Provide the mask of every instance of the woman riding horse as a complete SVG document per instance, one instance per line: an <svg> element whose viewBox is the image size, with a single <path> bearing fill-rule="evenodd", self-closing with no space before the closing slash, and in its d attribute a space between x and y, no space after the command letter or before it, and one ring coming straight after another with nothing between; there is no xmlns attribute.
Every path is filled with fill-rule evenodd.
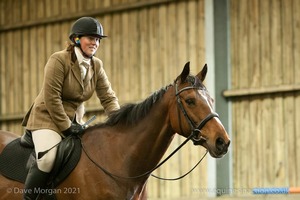
<svg viewBox="0 0 300 200"><path fill-rule="evenodd" d="M193 142L206 148L212 157L219 158L226 154L230 143L230 139L224 127L212 107L212 99L203 83L207 70L207 65L195 76L190 75L189 63L187 63L182 72L173 83L158 90L141 102L125 105L110 115L106 122L88 128L80 138L83 151L79 161L73 171L55 187L56 195L57 199L64 200L88 200L92 199L103 200L142 200L146 200L145 189L150 173L159 166L159 162L176 134L180 135ZM21 182L9 179L0 173L0 196L2 200L17 200L21 199L24 186ZM0 130L0 157L11 142L20 140L19 135Z"/></svg>
<svg viewBox="0 0 300 200"><path fill-rule="evenodd" d="M42 152L49 149L61 141L65 137L72 134L79 134L84 130L83 123L84 107L83 102L91 98L94 91L96 91L98 97L107 114L119 109L119 103L114 91L112 90L111 85L104 70L102 61L94 56L99 46L101 39L106 37L103 33L103 27L96 19L89 17L82 17L73 24L69 38L71 42L65 50L54 53L49 59L45 67L44 80L42 88L24 119L22 124L27 130L31 131L36 153ZM27 176L25 184L25 191L41 191L37 188L42 188L45 184L53 167L56 155L56 148L54 148L41 158L36 158L37 162L32 165ZM25 192L24 199L35 199L40 194Z"/></svg>

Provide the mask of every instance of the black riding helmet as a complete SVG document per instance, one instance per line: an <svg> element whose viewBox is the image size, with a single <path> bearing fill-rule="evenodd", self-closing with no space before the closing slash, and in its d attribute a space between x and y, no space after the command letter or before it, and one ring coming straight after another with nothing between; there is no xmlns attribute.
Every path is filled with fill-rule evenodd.
<svg viewBox="0 0 300 200"><path fill-rule="evenodd" d="M103 28L101 24L95 19L91 17L84 17L80 18L76 21L73 23L70 34L69 33L69 38L73 43L75 37L86 36L92 36L97 37L101 39L102 38L107 37L103 32Z"/></svg>

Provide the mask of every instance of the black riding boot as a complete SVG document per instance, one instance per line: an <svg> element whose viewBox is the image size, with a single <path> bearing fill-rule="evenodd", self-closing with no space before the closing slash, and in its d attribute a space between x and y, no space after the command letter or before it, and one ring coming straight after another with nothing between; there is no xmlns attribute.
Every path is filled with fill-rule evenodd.
<svg viewBox="0 0 300 200"><path fill-rule="evenodd" d="M23 200L36 200L38 196L46 186L46 183L49 177L49 173L44 172L38 169L37 163L35 161L34 163L29 170L25 183L24 195Z"/></svg>

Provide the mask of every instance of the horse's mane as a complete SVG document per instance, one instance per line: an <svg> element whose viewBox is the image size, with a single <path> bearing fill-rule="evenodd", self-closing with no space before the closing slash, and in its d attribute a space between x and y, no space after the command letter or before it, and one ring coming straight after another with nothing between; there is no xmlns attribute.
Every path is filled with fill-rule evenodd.
<svg viewBox="0 0 300 200"><path fill-rule="evenodd" d="M125 125L133 125L144 118L149 112L150 110L156 102L160 100L167 90L171 85L168 85L153 93L143 101L139 103L129 103L124 105L118 110L113 112L107 119L104 123L100 123L94 126L90 127L91 128L99 128L109 126L113 126L121 123ZM188 76L186 80L186 82L190 82L193 86L198 87L204 88L205 90L205 87L202 83L197 77L193 76ZM175 81L176 82L177 78Z"/></svg>
<svg viewBox="0 0 300 200"><path fill-rule="evenodd" d="M94 126L94 128L100 128L106 126L111 126L115 125L119 123L122 123L126 125L133 125L135 124L146 116L155 103L160 100L167 90L169 86L166 86L158 90L153 93L143 101L139 103L131 103L125 104L118 110L113 112L107 119L104 123L101 123Z"/></svg>

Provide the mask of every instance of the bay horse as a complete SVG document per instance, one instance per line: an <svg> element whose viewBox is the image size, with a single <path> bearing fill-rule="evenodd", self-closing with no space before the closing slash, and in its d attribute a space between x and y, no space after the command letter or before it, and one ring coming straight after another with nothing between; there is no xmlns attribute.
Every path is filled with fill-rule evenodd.
<svg viewBox="0 0 300 200"><path fill-rule="evenodd" d="M107 118L106 122L92 126L86 129L84 134L81 139L84 146L84 151L76 167L66 179L58 185L56 196L58 200L122 200L126 199L131 200L146 199L145 188L148 179L151 173L144 173L155 168L163 156L176 133L186 138L190 137L194 144L202 146L206 148L212 157L219 158L226 154L230 143L228 135L217 114L214 113L212 106L213 101L203 83L207 72L206 64L201 71L195 76L190 75L189 61L185 66L181 74L175 79L174 83L162 88L151 95L140 103L123 105L120 109ZM7 199L11 200L22 199L22 190L24 185L18 182L10 180L0 175L0 195L2 200ZM0 131L0 153L9 142L19 137L12 133ZM98 166L104 167L108 172L101 170Z"/></svg>

